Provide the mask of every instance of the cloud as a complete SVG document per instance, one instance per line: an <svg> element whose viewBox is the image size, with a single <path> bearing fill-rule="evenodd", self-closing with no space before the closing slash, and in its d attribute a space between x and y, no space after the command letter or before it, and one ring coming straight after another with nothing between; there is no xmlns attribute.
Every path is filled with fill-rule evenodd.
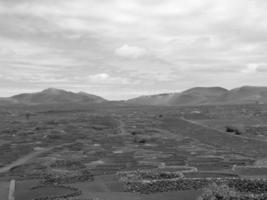
<svg viewBox="0 0 267 200"><path fill-rule="evenodd" d="M131 82L127 78L110 76L109 74L105 73L98 73L100 74L96 74L88 76L86 80L93 83L98 84L114 84L118 85L119 83L119 85L130 84ZM133 82L132 82L133 84L135 83ZM78 76L77 78L79 78Z"/></svg>
<svg viewBox="0 0 267 200"><path fill-rule="evenodd" d="M194 0L84 0L48 0L44 1L22 0L0 0L0 90L8 84L10 89L27 87L29 90L37 85L46 86L50 83L65 84L69 87L77 87L86 88L90 86L96 89L92 92L110 94L110 91L121 91L124 97L130 94L184 89L202 84L207 85L220 85L230 88L244 84L266 85L267 47L267 4L265 0L237 0L233 1L209 0L198 1ZM253 73L252 79L247 75ZM9 76L9 80L2 78ZM217 79L219 73L221 80Z"/></svg>
<svg viewBox="0 0 267 200"><path fill-rule="evenodd" d="M241 71L242 73L249 74L257 72L257 70L259 66L258 64L249 64L246 68Z"/></svg>
<svg viewBox="0 0 267 200"><path fill-rule="evenodd" d="M0 58L3 57L9 56L8 57L13 55L16 53L9 48L5 47L0 47Z"/></svg>
<svg viewBox="0 0 267 200"><path fill-rule="evenodd" d="M101 81L106 80L110 78L110 75L105 73L99 73L101 74L97 74L89 76L90 79L95 81L99 81L100 80Z"/></svg>
<svg viewBox="0 0 267 200"><path fill-rule="evenodd" d="M6 73L1 75L0 78L2 80L10 81L20 83L20 82L29 83L35 83L40 84L44 83L49 84L47 83L52 83L56 84L57 83L66 83L71 81L65 77L63 77L59 75L48 73L41 73L32 71L18 70L13 70L13 73Z"/></svg>
<svg viewBox="0 0 267 200"><path fill-rule="evenodd" d="M145 48L143 48L136 46L130 46L127 44L125 44L120 47L116 49L115 50L115 55L127 58L132 58L136 59L146 55L147 52Z"/></svg>

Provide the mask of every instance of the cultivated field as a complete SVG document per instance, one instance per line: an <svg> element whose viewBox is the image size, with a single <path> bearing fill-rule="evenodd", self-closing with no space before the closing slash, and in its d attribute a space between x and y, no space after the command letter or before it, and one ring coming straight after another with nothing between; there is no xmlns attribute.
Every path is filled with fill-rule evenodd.
<svg viewBox="0 0 267 200"><path fill-rule="evenodd" d="M267 176L267 148L266 135L264 127L267 120L267 106L259 105L215 106L180 107L169 107L135 106L119 103L102 103L104 104L82 106L72 105L59 106L4 107L0 108L0 196L8 194L8 180L16 179L16 200L43 199L58 197L65 199L102 199L107 200L164 199L168 200L177 199L195 200L210 182L224 182L230 180L229 184L242 186L244 179L259 181ZM227 130L228 127L238 129L241 133ZM256 187L263 182L256 182ZM128 175L122 175L126 170ZM266 181L262 184L266 188ZM261 189L260 193L267 193ZM231 183L232 179L238 182ZM255 183L245 182L250 185ZM187 186L190 182L192 187Z"/></svg>

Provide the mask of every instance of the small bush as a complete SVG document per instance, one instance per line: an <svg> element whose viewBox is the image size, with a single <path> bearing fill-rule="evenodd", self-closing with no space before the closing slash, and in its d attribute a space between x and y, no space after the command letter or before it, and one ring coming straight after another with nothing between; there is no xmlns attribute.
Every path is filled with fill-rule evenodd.
<svg viewBox="0 0 267 200"><path fill-rule="evenodd" d="M226 132L233 133L236 135L241 135L242 133L239 129L234 127L226 126Z"/></svg>
<svg viewBox="0 0 267 200"><path fill-rule="evenodd" d="M226 128L226 132L230 132L233 133L234 132L234 128L227 126Z"/></svg>

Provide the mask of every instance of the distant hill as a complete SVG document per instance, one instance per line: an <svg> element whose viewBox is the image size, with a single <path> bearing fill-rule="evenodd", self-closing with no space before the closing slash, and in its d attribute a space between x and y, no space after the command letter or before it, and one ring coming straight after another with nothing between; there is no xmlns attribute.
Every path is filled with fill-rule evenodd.
<svg viewBox="0 0 267 200"><path fill-rule="evenodd" d="M228 90L220 87L195 87L180 93L176 93L162 94L147 96L143 96L128 100L128 103L144 105L191 105L206 104L206 103L214 100L228 92Z"/></svg>
<svg viewBox="0 0 267 200"><path fill-rule="evenodd" d="M181 93L179 97L175 103L175 105L193 105L206 104L207 102L211 102L221 96L227 93L228 91L227 89L219 87L194 87L196 88L192 88Z"/></svg>
<svg viewBox="0 0 267 200"><path fill-rule="evenodd" d="M95 95L89 94L82 92L76 93L63 90L54 88L49 88L40 92L32 93L26 93L17 95L7 98L3 98L0 101L3 105L4 102L9 103L30 104L47 104L66 103L99 103L107 101L101 97Z"/></svg>
<svg viewBox="0 0 267 200"><path fill-rule="evenodd" d="M222 104L246 104L255 103L266 104L267 102L267 87L246 86L245 86L242 87L233 89L213 100L211 103Z"/></svg>
<svg viewBox="0 0 267 200"><path fill-rule="evenodd" d="M197 87L189 89L179 93L168 93L144 96L142 96L124 101L115 101L122 103L122 102L131 104L142 105L151 105L174 106L191 106L198 105L231 104L267 104L267 87L243 86L244 87L237 88L230 90L220 87ZM106 102L111 103L111 101L108 101L101 97L83 92L76 93L54 88L49 88L40 92L32 93L26 93L17 95L7 98L0 98L0 105L25 104L47 104L70 103L86 104L87 103L99 103Z"/></svg>
<svg viewBox="0 0 267 200"><path fill-rule="evenodd" d="M167 106L174 105L182 106L216 104L253 104L257 103L262 104L267 104L267 87L245 86L229 90L219 87L197 87L184 91L180 93L171 93L154 95L146 96L142 96L132 99L128 100L127 102L132 104L147 105L163 105Z"/></svg>
<svg viewBox="0 0 267 200"><path fill-rule="evenodd" d="M173 104L170 102L175 102L176 98L178 98L180 94L178 93L168 93L166 94L160 94L154 95L142 96L128 100L127 103L143 105L168 105Z"/></svg>

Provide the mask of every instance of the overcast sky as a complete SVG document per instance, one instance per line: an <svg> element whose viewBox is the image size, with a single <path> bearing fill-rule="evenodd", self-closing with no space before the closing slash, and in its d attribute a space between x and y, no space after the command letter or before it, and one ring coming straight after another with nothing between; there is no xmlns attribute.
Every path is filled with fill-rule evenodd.
<svg viewBox="0 0 267 200"><path fill-rule="evenodd" d="M221 86L229 89L243 85L267 85L267 0L261 0L97 0L0 0L0 96L7 96L22 92L31 92L53 87L75 91L83 91L99 95L109 99L125 99L146 94L180 91L195 86Z"/></svg>

